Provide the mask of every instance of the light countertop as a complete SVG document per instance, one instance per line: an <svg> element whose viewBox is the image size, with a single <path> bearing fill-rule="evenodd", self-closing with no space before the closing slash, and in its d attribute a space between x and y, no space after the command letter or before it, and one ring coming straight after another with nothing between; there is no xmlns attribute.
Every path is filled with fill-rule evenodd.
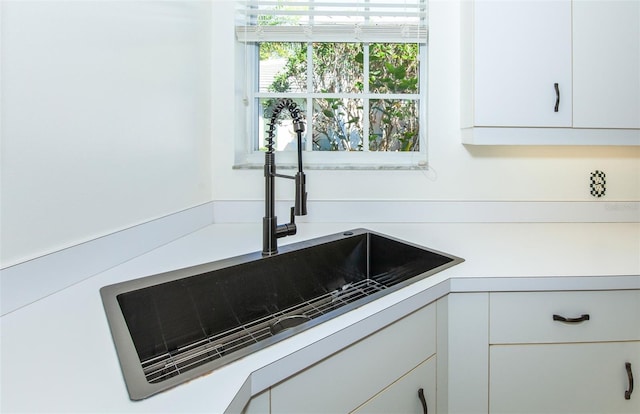
<svg viewBox="0 0 640 414"><path fill-rule="evenodd" d="M1 412L234 412L240 410L251 395L286 377L416 309L450 292L508 290L583 290L640 288L640 223L554 224L456 224L306 223L299 223L298 235L279 240L281 245L362 227L464 258L465 262L275 344L206 375L139 402L129 400L99 294L101 286L261 250L261 224L214 224L106 271L4 316L0 320L2 355Z"/></svg>

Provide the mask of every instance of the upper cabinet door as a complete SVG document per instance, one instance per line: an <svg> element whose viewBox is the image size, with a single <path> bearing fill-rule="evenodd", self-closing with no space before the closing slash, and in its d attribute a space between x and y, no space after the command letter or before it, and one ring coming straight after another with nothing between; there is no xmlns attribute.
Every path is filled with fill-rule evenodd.
<svg viewBox="0 0 640 414"><path fill-rule="evenodd" d="M616 1L593 1L581 0L573 2L574 62L574 128L640 128L640 0Z"/></svg>
<svg viewBox="0 0 640 414"><path fill-rule="evenodd" d="M472 21L473 27L473 84L474 95L473 100L474 126L538 127L572 127L571 1L567 0L543 1L522 0L500 1L477 0L474 4Z"/></svg>

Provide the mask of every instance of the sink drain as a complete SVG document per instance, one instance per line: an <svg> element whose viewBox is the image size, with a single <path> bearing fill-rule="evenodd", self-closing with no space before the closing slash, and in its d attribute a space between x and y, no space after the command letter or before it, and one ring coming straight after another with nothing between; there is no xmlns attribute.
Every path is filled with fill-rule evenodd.
<svg viewBox="0 0 640 414"><path fill-rule="evenodd" d="M285 330L290 329L312 319L308 316L302 315L291 315L280 318L270 325L270 330L273 336L274 335Z"/></svg>

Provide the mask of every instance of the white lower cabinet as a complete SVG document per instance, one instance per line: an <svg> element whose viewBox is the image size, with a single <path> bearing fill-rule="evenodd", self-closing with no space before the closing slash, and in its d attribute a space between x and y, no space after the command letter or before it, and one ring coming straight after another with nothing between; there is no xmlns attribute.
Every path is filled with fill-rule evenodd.
<svg viewBox="0 0 640 414"><path fill-rule="evenodd" d="M494 345L490 346L490 390L489 407L491 413L555 413L640 413L640 391L633 391L627 400L624 395L631 389L630 375L640 375L640 341L620 342L560 344ZM627 372L627 362L632 373Z"/></svg>
<svg viewBox="0 0 640 414"><path fill-rule="evenodd" d="M360 414L368 413L373 414L388 414L392 413L415 414L422 414L426 412L436 413L436 357L434 355L376 395L353 412Z"/></svg>
<svg viewBox="0 0 640 414"><path fill-rule="evenodd" d="M424 307L285 380L250 401L244 412L249 413L268 412L276 414L283 413L349 413L355 410L359 413L377 412L396 413L423 412L419 411L406 411L406 407L422 410L418 392L421 387L431 412L435 414L435 364L436 342L436 313L435 304Z"/></svg>
<svg viewBox="0 0 640 414"><path fill-rule="evenodd" d="M346 348L326 359L271 388L271 413L347 413L354 410L417 366L426 359L434 355L436 350L436 325L435 305L430 305L415 312ZM414 400L418 400L416 389Z"/></svg>
<svg viewBox="0 0 640 414"><path fill-rule="evenodd" d="M247 404L241 414L265 414L270 412L270 393L269 389L261 393L254 396L251 399Z"/></svg>
<svg viewBox="0 0 640 414"><path fill-rule="evenodd" d="M640 377L640 290L608 290L610 291L498 292L452 293L340 351L259 394L247 406L244 413L324 413L424 413L418 391L422 389L428 411L454 414L487 413L554 413L640 413L640 389L633 391L633 376Z"/></svg>
<svg viewBox="0 0 640 414"><path fill-rule="evenodd" d="M516 292L490 293L489 334L489 412L494 413L537 413L640 413L640 392L631 392L633 385L633 374L640 372L640 290L621 290L616 291L536 292Z"/></svg>

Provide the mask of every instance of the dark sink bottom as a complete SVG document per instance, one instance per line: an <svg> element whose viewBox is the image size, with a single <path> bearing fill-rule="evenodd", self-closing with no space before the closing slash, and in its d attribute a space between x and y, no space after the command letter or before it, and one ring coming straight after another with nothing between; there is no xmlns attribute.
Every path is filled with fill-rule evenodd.
<svg viewBox="0 0 640 414"><path fill-rule="evenodd" d="M101 293L131 399L141 399L212 370L280 340L456 264L460 263L462 259L365 230L359 229L281 247L279 255L264 257L256 253L104 287Z"/></svg>

